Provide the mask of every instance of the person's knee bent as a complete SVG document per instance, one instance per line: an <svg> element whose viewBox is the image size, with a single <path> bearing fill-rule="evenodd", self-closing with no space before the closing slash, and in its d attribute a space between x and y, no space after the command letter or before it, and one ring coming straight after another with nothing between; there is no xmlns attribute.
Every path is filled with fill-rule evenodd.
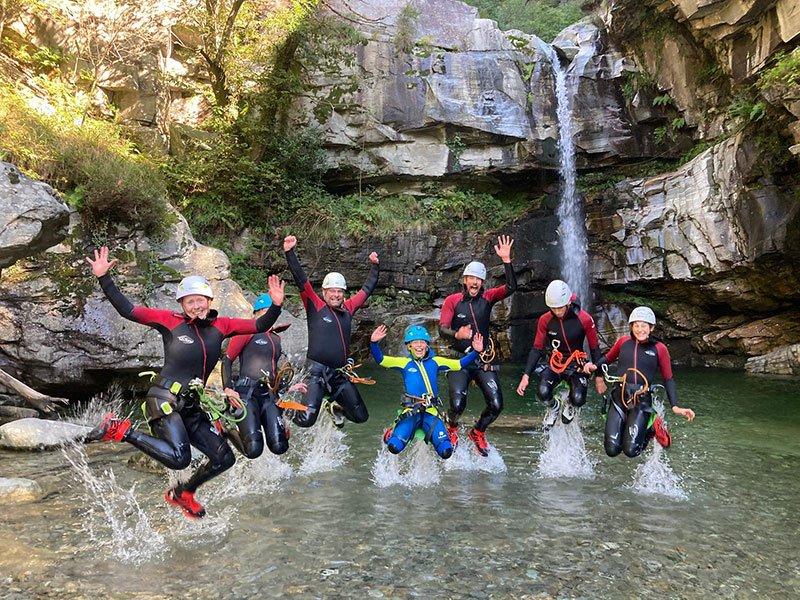
<svg viewBox="0 0 800 600"><path fill-rule="evenodd" d="M260 457L263 452L263 439L259 432L259 436L248 436L242 437L243 455L249 459L254 459Z"/></svg>
<svg viewBox="0 0 800 600"><path fill-rule="evenodd" d="M615 457L619 455L622 450L621 444L617 443L613 443L606 439L604 443L604 447L606 454L610 457Z"/></svg>
<svg viewBox="0 0 800 600"><path fill-rule="evenodd" d="M288 451L289 445L288 440L284 437L277 440L269 440L268 445L270 452L276 455L281 455Z"/></svg>
<svg viewBox="0 0 800 600"><path fill-rule="evenodd" d="M570 396L570 400L572 404L576 407L582 406L586 403L587 393L587 389L586 385L576 384L571 390Z"/></svg>
<svg viewBox="0 0 800 600"><path fill-rule="evenodd" d="M401 439L393 435L386 443L388 450L393 454L398 454L403 451L406 445Z"/></svg>
<svg viewBox="0 0 800 600"><path fill-rule="evenodd" d="M363 403L353 409L352 418L352 422L357 423L363 423L367 421L369 417L368 411L365 405Z"/></svg>
<svg viewBox="0 0 800 600"><path fill-rule="evenodd" d="M318 417L319 411L306 411L296 413L293 419L292 419L294 423L300 427L308 428L314 425Z"/></svg>
<svg viewBox="0 0 800 600"><path fill-rule="evenodd" d="M551 405L553 400L552 397L553 387L550 383L549 385L543 376L537 388L537 394L540 401L547 405Z"/></svg>
<svg viewBox="0 0 800 600"><path fill-rule="evenodd" d="M215 468L219 469L220 472L226 470L230 468L234 465L236 459L234 454L228 446L226 445L217 457L215 457L214 464Z"/></svg>
<svg viewBox="0 0 800 600"><path fill-rule="evenodd" d="M630 458L634 458L638 457L641 453L643 449L643 444L623 444L622 450L625 455Z"/></svg>

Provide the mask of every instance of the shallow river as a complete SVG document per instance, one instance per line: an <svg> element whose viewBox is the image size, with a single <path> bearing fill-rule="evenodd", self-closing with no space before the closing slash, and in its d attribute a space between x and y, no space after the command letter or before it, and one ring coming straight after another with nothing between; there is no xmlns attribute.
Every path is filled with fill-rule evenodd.
<svg viewBox="0 0 800 600"><path fill-rule="evenodd" d="M600 400L593 395L581 416L588 458L580 478L544 478L538 469L546 438L537 428L542 409L529 399L521 400L512 391L520 370L510 367L502 373L507 410L488 435L500 454L489 461L471 454L464 435L459 453L443 466L424 445L409 448L401 463L413 472L398 475L384 451L376 467L382 429L391 421L399 399L399 376L373 370L380 384L361 388L370 406L370 422L346 427L343 439L328 424L312 434L293 433L289 455L239 462L234 470L199 491L210 517L191 523L163 503L164 476L130 468L126 461L136 453L126 445L94 445L88 448L88 468L79 473L61 451L42 454L0 453L0 475L34 477L48 493L42 502L0 507L0 597L298 597L617 598L730 597L735 598L800 597L800 475L800 382L759 379L722 371L678 371L677 378L682 402L698 411L693 424L669 416L674 445L665 453L675 478L670 496L646 493L633 485L641 459L608 458L603 454ZM477 416L483 402L472 389L468 412ZM83 457L74 451L68 456L79 465ZM315 448L311 459L300 450Z"/></svg>

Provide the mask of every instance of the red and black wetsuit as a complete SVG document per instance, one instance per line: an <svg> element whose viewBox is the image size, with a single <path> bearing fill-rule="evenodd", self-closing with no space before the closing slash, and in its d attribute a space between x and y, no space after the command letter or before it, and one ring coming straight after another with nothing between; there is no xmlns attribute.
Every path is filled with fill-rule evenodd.
<svg viewBox="0 0 800 600"><path fill-rule="evenodd" d="M585 341L588 342L592 362L599 360L600 354L596 328L592 317L576 303L574 294L563 318L559 318L550 310L540 316L538 320L533 344L528 357L524 372L528 377L536 373L539 379L537 393L541 401L550 406L554 406L553 391L560 381L568 381L570 389L570 402L575 406L582 406L586 401L588 378L577 369L578 365L573 361L563 373L556 373L551 369L548 362L539 365L541 357L548 359L556 344L566 360L575 350L583 350Z"/></svg>
<svg viewBox="0 0 800 600"><path fill-rule="evenodd" d="M296 284L299 288L302 302L306 311L309 342L307 356L310 366L310 375L306 397L307 412L294 416L294 422L303 427L310 427L315 423L323 399L326 393L330 394L331 401L339 404L349 420L360 424L368 419L368 412L360 395L354 384L336 370L348 363L353 314L362 307L377 285L379 269L377 264L372 264L367 280L357 293L345 301L340 309L331 308L315 293L293 249L286 253L287 262Z"/></svg>
<svg viewBox="0 0 800 600"><path fill-rule="evenodd" d="M617 340L610 350L596 363L599 370L604 365L618 361L616 372L618 376L626 375L625 389L619 384L615 384L611 391L612 401L607 417L605 435L605 450L609 456L616 456L622 451L627 457L636 457L644 450L651 436L648 424L652 411L652 397L649 392L638 397L638 402L629 408L622 400L622 393L628 399L645 384L644 377L648 385L652 386L656 374L660 372L668 399L672 407L678 406L677 391L673 376L669 352L665 344L652 337L641 343L629 334Z"/></svg>
<svg viewBox="0 0 800 600"><path fill-rule="evenodd" d="M455 333L461 326L470 325L474 336L476 332L480 332L488 346L490 338L490 318L492 309L496 303L508 297L516 291L517 283L512 263L504 263L505 284L487 290L481 289L476 296L472 297L465 291L447 296L442 307L439 322L439 332L451 339L450 347L460 354L468 353L471 349L472 339L455 339ZM484 395L486 407L475 425L476 430L484 432L503 410L503 397L496 372L497 366L476 361L460 371L452 371L447 374L449 387L450 407L448 418L450 425L455 425L466 408L469 382L474 380Z"/></svg>
<svg viewBox="0 0 800 600"><path fill-rule="evenodd" d="M187 386L192 379L200 379L205 383L220 357L222 341L227 337L239 334L249 334L267 330L275 322L281 311L281 307L274 305L259 319L236 319L217 316L217 312L212 310L205 319L191 319L184 313L133 305L120 291L108 274L98 278L103 292L120 315L134 322L152 327L162 335L165 359L164 366L147 395L145 410L153 436L132 429L125 440L171 469L183 469L188 467L191 459L190 443L209 458L178 491L188 490L194 492L198 486L232 466L235 460L233 453L223 438L219 435Z"/></svg>
<svg viewBox="0 0 800 600"><path fill-rule="evenodd" d="M278 367L278 362L282 354L281 338L271 330L263 333L238 336L232 338L222 359L222 376L226 387L234 387L247 409L244 419L238 423L238 434L230 435L230 439L242 453L249 458L256 458L263 453L265 435L270 452L281 455L288 450L288 440L282 417L282 412L276 403L277 399L268 386L274 385ZM236 381L232 381L232 363L239 358L239 372ZM266 373L267 384L261 382Z"/></svg>

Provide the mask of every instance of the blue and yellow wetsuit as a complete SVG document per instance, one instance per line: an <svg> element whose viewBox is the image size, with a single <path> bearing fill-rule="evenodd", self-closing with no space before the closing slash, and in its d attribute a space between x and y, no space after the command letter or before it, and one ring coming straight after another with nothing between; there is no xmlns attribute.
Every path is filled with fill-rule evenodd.
<svg viewBox="0 0 800 600"><path fill-rule="evenodd" d="M435 356L430 347L424 358L416 359L410 355L405 357L384 356L378 343L372 342L370 347L373 358L382 367L397 369L402 373L406 395L401 415L386 443L389 450L395 454L401 452L420 428L425 434L425 438L430 441L439 456L445 459L452 455L453 449L443 422L436 407L439 403L437 377L439 372L460 370L475 361L479 354L473 350L458 360Z"/></svg>

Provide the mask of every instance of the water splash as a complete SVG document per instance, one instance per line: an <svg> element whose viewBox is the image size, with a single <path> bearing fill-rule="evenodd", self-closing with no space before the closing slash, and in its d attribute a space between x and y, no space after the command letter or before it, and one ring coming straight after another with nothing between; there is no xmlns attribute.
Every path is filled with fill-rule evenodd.
<svg viewBox="0 0 800 600"><path fill-rule="evenodd" d="M328 414L324 411L319 417L314 427L304 429L296 436L297 440L294 446L294 453L302 454L302 461L297 473L304 475L335 470L346 462L349 456L349 447L344 441L346 435L344 430L336 428Z"/></svg>
<svg viewBox="0 0 800 600"><path fill-rule="evenodd" d="M383 443L381 445L372 468L372 479L376 486L383 488L393 485L401 485L405 487L429 487L436 484L441 480L442 468L442 461L428 445L421 441L412 441L402 454L397 455L391 454Z"/></svg>
<svg viewBox="0 0 800 600"><path fill-rule="evenodd" d="M262 494L271 493L279 489L281 483L293 475L293 470L283 457L274 454L266 447L261 456L255 459L249 459L237 454L237 460L234 466L217 479L218 483L213 490L213 498L218 499L238 498L251 494Z"/></svg>
<svg viewBox="0 0 800 600"><path fill-rule="evenodd" d="M135 495L135 485L126 490L117 484L114 472L109 469L96 476L90 468L83 447L72 444L62 448L62 453L73 469L77 479L84 489L84 515L82 525L85 532L95 548L108 548L115 559L125 563L138 565L150 561L163 559L166 553L165 537L153 528L149 518L140 505Z"/></svg>
<svg viewBox="0 0 800 600"><path fill-rule="evenodd" d="M94 427L99 424L106 413L112 412L118 415L123 414L123 401L122 388L118 383L114 382L105 391L94 396L85 404L74 407L70 411L63 415L62 420L78 425L90 427Z"/></svg>
<svg viewBox="0 0 800 600"><path fill-rule="evenodd" d="M574 136L571 101L570 81L553 46L543 43L539 46L551 62L555 83L555 91L557 103L556 111L559 131L559 172L561 180L561 196L557 211L560 222L560 260L562 275L584 306L590 306L589 289L587 240L582 204L576 188L577 177Z"/></svg>
<svg viewBox="0 0 800 600"><path fill-rule="evenodd" d="M659 495L681 500L688 500L688 493L683 489L682 480L672 469L662 446L653 439L650 444L651 448L647 453L646 459L637 466L634 475L634 480L631 487L637 492L644 495ZM654 386L653 401L653 407L663 419L665 413L660 391L661 386Z"/></svg>
<svg viewBox="0 0 800 600"><path fill-rule="evenodd" d="M580 426L580 414L578 414L572 422L568 424L558 423L545 434L545 448L539 457L538 473L541 478L569 478L594 479L595 475L594 465L586 450L585 443Z"/></svg>
<svg viewBox="0 0 800 600"><path fill-rule="evenodd" d="M489 454L485 457L479 454L470 440L464 436L460 436L460 441L453 454L444 464L445 471L463 470L464 471L476 471L494 473L506 472L507 468L499 451L490 443L488 444L489 450Z"/></svg>

